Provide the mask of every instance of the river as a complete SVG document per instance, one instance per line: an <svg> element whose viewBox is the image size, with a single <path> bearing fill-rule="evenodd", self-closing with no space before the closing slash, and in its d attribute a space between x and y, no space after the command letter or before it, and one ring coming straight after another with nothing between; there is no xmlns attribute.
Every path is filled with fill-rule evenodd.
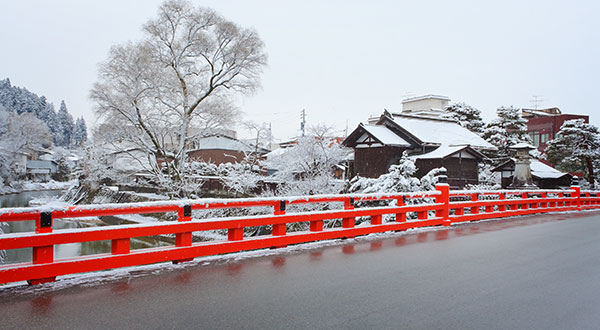
<svg viewBox="0 0 600 330"><path fill-rule="evenodd" d="M54 255L55 259L67 258L77 256L104 253L110 253L111 249L111 241L95 241L89 242L55 245L54 250ZM64 192L60 190L50 190L48 191L32 191L0 196L0 208L15 207L28 207L30 201L34 199L58 197ZM53 224L53 229L81 228L93 226L104 225L104 223L98 219L54 219ZM28 262L32 261L32 248L27 248L23 249L16 249L4 251L5 255L3 263L8 264L9 263ZM28 232L35 231L35 225L34 221L17 221L6 223L0 223L0 227L4 233ZM136 239L131 239L131 249L135 249L146 248L159 245L167 244L155 238L149 237L150 238Z"/></svg>

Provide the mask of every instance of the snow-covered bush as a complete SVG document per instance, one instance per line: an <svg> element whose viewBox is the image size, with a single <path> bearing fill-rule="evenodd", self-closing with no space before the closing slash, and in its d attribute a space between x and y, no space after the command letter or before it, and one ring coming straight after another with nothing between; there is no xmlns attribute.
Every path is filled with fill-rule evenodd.
<svg viewBox="0 0 600 330"><path fill-rule="evenodd" d="M433 190L438 182L441 172L446 172L445 168L435 168L430 171L420 179L413 177L417 170L414 159L409 158L406 152L405 152L397 165L390 166L388 173L384 174L377 178L369 178L355 177L350 183L349 192L356 193L398 193ZM391 201L377 202L376 205L385 205L396 206L396 201L392 200ZM406 203L422 203L425 199L408 199ZM358 223L368 220L368 217L364 218L357 218ZM415 218L416 214L408 214L409 219ZM385 219L388 220L392 217L386 214ZM372 201L366 203L373 205Z"/></svg>
<svg viewBox="0 0 600 330"><path fill-rule="evenodd" d="M500 180L500 173L491 171L495 167L489 163L480 163L478 173L478 184L467 184L464 189L469 190L496 190L501 189Z"/></svg>
<svg viewBox="0 0 600 330"><path fill-rule="evenodd" d="M390 166L388 173L384 174L377 178L369 178L355 177L350 183L349 192L372 193L390 193L411 192L425 190L433 190L437 181L436 177L443 168L437 168L432 170L420 179L413 177L417 170L414 159L409 158L406 152L404 152L398 164Z"/></svg>

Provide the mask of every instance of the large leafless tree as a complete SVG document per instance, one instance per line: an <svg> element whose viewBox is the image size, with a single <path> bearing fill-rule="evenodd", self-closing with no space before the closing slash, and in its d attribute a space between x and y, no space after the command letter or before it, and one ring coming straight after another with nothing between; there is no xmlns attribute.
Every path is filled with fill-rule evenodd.
<svg viewBox="0 0 600 330"><path fill-rule="evenodd" d="M195 7L185 0L168 0L160 6L157 17L146 23L143 28L145 37L139 41L122 44L112 47L106 61L99 65L99 77L91 92L91 98L96 104L97 115L104 122L120 128L118 131L103 132L104 138L117 138L119 142L146 151L151 165L151 171L160 176L165 176L175 181L185 180L186 153L192 139L197 135L204 134L207 129L224 127L230 124L238 112L231 101L235 95L253 93L259 85L261 72L267 60L263 42L253 29L243 28L224 18L211 9Z"/></svg>

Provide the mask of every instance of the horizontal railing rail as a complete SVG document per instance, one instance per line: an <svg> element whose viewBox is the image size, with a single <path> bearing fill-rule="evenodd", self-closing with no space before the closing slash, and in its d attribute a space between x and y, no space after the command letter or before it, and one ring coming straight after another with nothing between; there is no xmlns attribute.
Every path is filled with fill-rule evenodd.
<svg viewBox="0 0 600 330"><path fill-rule="evenodd" d="M191 260L196 257L257 249L282 247L287 245L322 240L353 237L374 233L440 225L449 226L453 223L540 213L600 208L600 197L596 191L580 191L579 186L566 190L548 190L450 191L447 184L438 184L435 191L394 194L373 194L331 195L238 199L205 199L122 204L90 205L48 208L16 208L0 210L0 221L35 221L35 232L0 234L0 250L32 248L32 262L0 265L0 283L26 280L31 284L49 282L62 275L169 261L177 263ZM53 220L59 218L73 218L115 215L159 213L176 212L179 220L158 222L56 230L52 229ZM61 259L54 259L54 247L58 245L95 241L111 241L111 252ZM251 208L267 207L273 211L258 215L201 219L192 219L192 211L218 209ZM174 245L131 250L131 239L158 235L175 235ZM287 205L313 204L338 203L340 208L309 212L286 212ZM226 230L228 239L203 242L192 242L192 232ZM244 237L244 227L271 226L271 235ZM287 225L300 222L309 223L307 231L287 232ZM341 225L326 228L324 222L341 219ZM356 218L370 218L359 226L355 226Z"/></svg>

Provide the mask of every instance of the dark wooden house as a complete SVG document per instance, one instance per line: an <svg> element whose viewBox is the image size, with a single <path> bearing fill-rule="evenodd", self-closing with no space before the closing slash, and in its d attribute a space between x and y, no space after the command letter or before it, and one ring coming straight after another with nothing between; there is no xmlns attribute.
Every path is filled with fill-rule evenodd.
<svg viewBox="0 0 600 330"><path fill-rule="evenodd" d="M483 149L492 150L496 148L484 140L478 135L458 125L455 121L431 116L405 114L407 113L394 114L386 111L374 125L361 124L344 140L343 144L354 149L354 160L352 176L377 177L388 172L390 165L397 164L404 150L413 158L418 169L416 176L421 177L434 168L443 167L447 168L449 184L454 187L462 187L466 184L478 184L478 164L486 157L479 151Z"/></svg>

